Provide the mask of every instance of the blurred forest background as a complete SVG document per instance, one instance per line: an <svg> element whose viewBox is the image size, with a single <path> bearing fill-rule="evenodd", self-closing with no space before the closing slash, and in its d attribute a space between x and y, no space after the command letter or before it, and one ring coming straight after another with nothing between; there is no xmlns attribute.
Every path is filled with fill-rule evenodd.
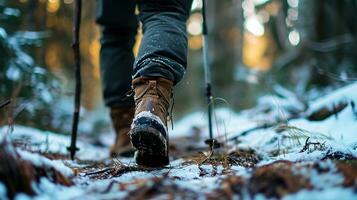
<svg viewBox="0 0 357 200"><path fill-rule="evenodd" d="M209 56L213 73L213 96L222 98L226 101L217 101L217 106L227 106L236 111L254 106L257 102L258 97L269 94L280 96L276 86L281 86L295 93L298 97L307 102L316 96L357 79L357 0L207 0L209 39ZM0 0L0 101L13 98L13 108L10 113L0 113L0 125L6 125L9 116L13 117L17 123L24 124L43 129L69 133L72 118L74 83L74 66L72 50L70 46L72 41L72 26L73 0ZM83 88L82 103L84 110L82 114L81 131L91 133L99 132L108 127L109 119L106 114L102 101L99 66L100 33L99 28L95 23L95 0L83 1L81 36ZM179 118L190 112L205 109L203 69L202 62L201 15L202 1L194 0L191 15L187 24L189 36L189 65L185 79L176 88L175 118ZM137 47L140 41L140 33L137 37Z"/></svg>

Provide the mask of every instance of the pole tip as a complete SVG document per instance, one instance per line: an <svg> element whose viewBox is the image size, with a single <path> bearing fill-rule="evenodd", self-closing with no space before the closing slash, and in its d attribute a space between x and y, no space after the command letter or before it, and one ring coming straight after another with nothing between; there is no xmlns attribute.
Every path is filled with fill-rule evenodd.
<svg viewBox="0 0 357 200"><path fill-rule="evenodd" d="M79 148L75 147L70 147L72 146L68 147L67 148L67 149L70 153L71 160L74 160L76 151L79 151Z"/></svg>
<svg viewBox="0 0 357 200"><path fill-rule="evenodd" d="M205 144L209 145L210 147L215 149L218 148L222 147L223 146L222 144L218 142L218 140L212 138L211 140L211 138L206 140L205 139Z"/></svg>

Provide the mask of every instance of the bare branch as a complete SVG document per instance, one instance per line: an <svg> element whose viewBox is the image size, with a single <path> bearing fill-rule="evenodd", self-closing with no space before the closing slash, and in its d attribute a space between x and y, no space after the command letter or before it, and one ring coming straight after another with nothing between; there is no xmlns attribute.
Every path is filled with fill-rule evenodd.
<svg viewBox="0 0 357 200"><path fill-rule="evenodd" d="M11 103L12 99L7 99L9 100L6 100L0 103L0 109L4 108L5 107Z"/></svg>

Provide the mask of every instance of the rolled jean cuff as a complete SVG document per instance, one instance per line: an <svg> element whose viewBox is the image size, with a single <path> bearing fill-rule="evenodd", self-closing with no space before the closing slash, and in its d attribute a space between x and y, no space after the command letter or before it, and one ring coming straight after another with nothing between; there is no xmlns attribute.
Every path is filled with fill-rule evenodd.
<svg viewBox="0 0 357 200"><path fill-rule="evenodd" d="M137 63L135 69L136 73L133 75L133 79L140 77L159 77L168 79L174 82L175 86L183 77L185 73L185 67L170 59L162 57L157 57L155 58L147 58Z"/></svg>

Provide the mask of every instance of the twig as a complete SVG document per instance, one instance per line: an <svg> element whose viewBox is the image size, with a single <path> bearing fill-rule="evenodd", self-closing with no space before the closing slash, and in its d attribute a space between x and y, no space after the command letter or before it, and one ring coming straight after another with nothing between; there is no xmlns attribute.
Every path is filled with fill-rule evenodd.
<svg viewBox="0 0 357 200"><path fill-rule="evenodd" d="M110 178L117 177L129 172L140 171L148 172L157 170L160 168L149 168L138 166L128 166L123 164L119 166L109 167L102 169L93 171L85 172L85 175L83 176L89 176L91 177L95 175L100 175L106 173ZM162 169L161 167L160 169Z"/></svg>
<svg viewBox="0 0 357 200"><path fill-rule="evenodd" d="M0 103L0 109L4 108L5 107L11 103L12 99L7 99L9 100L6 100Z"/></svg>
<svg viewBox="0 0 357 200"><path fill-rule="evenodd" d="M148 172L157 170L160 168L149 168L138 166L129 166L123 165L123 167L116 169L112 176L113 177L117 177L129 172L139 171L143 171Z"/></svg>
<svg viewBox="0 0 357 200"><path fill-rule="evenodd" d="M308 138L306 139L304 147L298 152L301 153L307 150L309 145L308 140L309 142L310 137L306 137Z"/></svg>
<svg viewBox="0 0 357 200"><path fill-rule="evenodd" d="M199 166L203 164L208 160L211 158L214 153L214 145L211 145L211 147L210 152L208 156L206 156L206 158L199 163Z"/></svg>
<svg viewBox="0 0 357 200"><path fill-rule="evenodd" d="M321 121L333 115L337 118L338 113L345 109L348 105L348 102L343 101L337 104L333 103L332 104L332 109L327 106L323 106L322 108L315 110L308 114L308 115L306 118L311 121Z"/></svg>
<svg viewBox="0 0 357 200"><path fill-rule="evenodd" d="M314 145L315 150L316 149L320 149L324 148L325 144L325 141L324 143L316 142L309 142L310 137L308 137L305 142L304 147L302 148L303 149L298 152L300 153L304 152L308 150L309 150L310 145Z"/></svg>
<svg viewBox="0 0 357 200"><path fill-rule="evenodd" d="M114 168L103 168L105 169L95 170L97 171L92 171L85 173L85 176L90 176L98 174L100 174L110 171L114 170Z"/></svg>

